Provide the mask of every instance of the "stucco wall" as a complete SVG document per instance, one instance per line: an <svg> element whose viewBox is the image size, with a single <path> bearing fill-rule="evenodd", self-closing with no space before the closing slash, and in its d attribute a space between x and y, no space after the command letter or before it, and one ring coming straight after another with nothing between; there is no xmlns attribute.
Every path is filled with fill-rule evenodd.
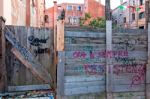
<svg viewBox="0 0 150 99"><path fill-rule="evenodd" d="M0 16L4 15L3 14L3 0L0 0Z"/></svg>
<svg viewBox="0 0 150 99"><path fill-rule="evenodd" d="M6 24L9 25L11 24L11 0L0 0L0 16L3 16L6 20Z"/></svg>

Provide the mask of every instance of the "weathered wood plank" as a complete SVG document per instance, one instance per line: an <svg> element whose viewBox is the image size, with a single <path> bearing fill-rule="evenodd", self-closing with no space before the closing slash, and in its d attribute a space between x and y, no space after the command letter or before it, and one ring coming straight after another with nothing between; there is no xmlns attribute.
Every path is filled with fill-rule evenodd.
<svg viewBox="0 0 150 99"><path fill-rule="evenodd" d="M32 85L18 86L8 86L8 91L11 92L25 91L38 90L47 90L51 89L50 85L46 84L42 85Z"/></svg>
<svg viewBox="0 0 150 99"><path fill-rule="evenodd" d="M92 81L88 82L77 82L65 83L64 86L66 88L71 88L69 89L81 87L96 86L105 86L105 81Z"/></svg>
<svg viewBox="0 0 150 99"><path fill-rule="evenodd" d="M75 95L65 96L59 97L56 99L106 99L105 95L106 96L105 94L107 93L103 92L101 93L91 93L85 94Z"/></svg>
<svg viewBox="0 0 150 99"><path fill-rule="evenodd" d="M119 65L123 66L124 65L125 66L130 65L131 66L135 66L137 64L143 64L143 65L147 63L146 60L147 60L146 56L145 58L136 57L138 58L134 57L136 58L132 57L131 58L129 57L115 57L117 58L112 58L113 64L114 65ZM66 66L69 65L73 65L74 67L75 64L79 64L77 65L82 64L105 64L105 60L107 59L104 58L93 58L95 59L91 58L84 58L86 59L80 58L76 58L78 59L72 58L66 58Z"/></svg>
<svg viewBox="0 0 150 99"><path fill-rule="evenodd" d="M105 58L93 58L95 59L87 58L86 59L80 58L76 58L78 59L72 58L65 58L66 60L66 64L70 64L81 63L86 63L84 64L89 63L104 63L105 62Z"/></svg>
<svg viewBox="0 0 150 99"><path fill-rule="evenodd" d="M16 85L21 85L25 84L26 80L26 70L25 72L26 68L17 58L13 56L14 58L14 65L13 63L14 67L13 79L12 79L15 84L14 83L14 87ZM11 31L15 33L14 34L15 38L19 41L22 46L23 44L25 48L26 46L26 39L27 41L26 37L27 38L26 34L25 30L26 31L24 28L20 27L13 27L14 31ZM23 74L25 75L22 75Z"/></svg>
<svg viewBox="0 0 150 99"><path fill-rule="evenodd" d="M92 38L96 37L94 38L101 37L105 37L106 35L106 33L92 32L88 32L84 33L86 32L75 31L77 32L73 31L65 31L65 37L89 37L87 38L94 37Z"/></svg>
<svg viewBox="0 0 150 99"><path fill-rule="evenodd" d="M106 41L105 38L80 38L82 37L75 38L71 37L73 38L69 37L71 38L66 37L65 40L65 44L105 44Z"/></svg>
<svg viewBox="0 0 150 99"><path fill-rule="evenodd" d="M84 82L94 81L92 82L96 81L100 81L105 80L105 77L103 76L65 76L65 78L64 79L66 83L77 82L83 82L86 81Z"/></svg>
<svg viewBox="0 0 150 99"><path fill-rule="evenodd" d="M114 93L113 95L114 99L145 99L145 93L143 92L124 92L122 93Z"/></svg>
<svg viewBox="0 0 150 99"><path fill-rule="evenodd" d="M36 78L43 82L48 84L52 84L50 75L49 74L45 69L45 68L41 66L42 65L35 63L37 64L34 64L27 60L26 57L23 56L19 51L14 48L13 47L12 52L25 66L32 72L35 77L38 77Z"/></svg>
<svg viewBox="0 0 150 99"><path fill-rule="evenodd" d="M0 92L5 92L7 89L7 76L6 63L5 64L6 61L6 57L5 59L6 53L6 42L4 30L5 26L5 20L1 15L0 18L0 59L1 57L0 64Z"/></svg>
<svg viewBox="0 0 150 99"><path fill-rule="evenodd" d="M85 86L87 87L82 87L72 88L66 89L66 87L64 91L65 95L77 95L82 94L95 93L101 93L105 91L105 86Z"/></svg>
<svg viewBox="0 0 150 99"><path fill-rule="evenodd" d="M96 51L105 50L106 48L105 49L106 45L104 44L81 44L83 45L79 44L65 44L65 51L78 51L76 50L81 51ZM147 45L139 44L141 45L137 44L132 44L130 45L125 43L121 44L117 43L119 44L113 44L112 47L113 50L121 50L136 51L147 51L147 47L148 49Z"/></svg>
<svg viewBox="0 0 150 99"><path fill-rule="evenodd" d="M18 42L14 36L9 30L8 28L5 32L5 36L9 42L13 45L14 48L15 46L15 49L12 49L13 53L17 56L17 58L21 60L21 62L23 62L26 67L30 69L33 74L43 82L51 84L51 78L49 74L44 68L44 67L39 64L35 59L33 55L25 48Z"/></svg>
<svg viewBox="0 0 150 99"><path fill-rule="evenodd" d="M79 58L84 59L92 57L93 58L104 58L110 55L111 55L112 59L114 57L125 57L134 58L135 57L140 59L143 58L145 59L147 56L147 52L143 51L129 51L123 50L119 50L117 51L107 51L109 52L103 51L69 51L65 52L66 58L70 58L79 59ZM95 55L93 57L89 55Z"/></svg>
<svg viewBox="0 0 150 99"><path fill-rule="evenodd" d="M142 30L144 29L130 29L124 28L120 28L118 29L113 30L113 35L114 33L123 34L134 35L138 34L142 34L143 32L143 34L148 32L147 31L146 29Z"/></svg>
<svg viewBox="0 0 150 99"><path fill-rule="evenodd" d="M135 92L140 91L138 92L143 91L145 91L145 84L140 84L142 85L134 85L134 87L131 87L131 85L114 85L113 88L113 92Z"/></svg>
<svg viewBox="0 0 150 99"><path fill-rule="evenodd" d="M65 44L65 51L95 51L99 50L98 51L107 49L105 47L107 46L104 44Z"/></svg>
<svg viewBox="0 0 150 99"><path fill-rule="evenodd" d="M64 83L65 79L64 81L65 66L65 62L64 64L65 60L65 52L60 52L59 50L58 54L58 58L57 71L57 93L58 95L62 95L63 97L64 93Z"/></svg>
<svg viewBox="0 0 150 99"><path fill-rule="evenodd" d="M113 68L112 61L112 57L110 57L106 55L105 59L106 57L106 85L107 99L113 99L112 93L113 91ZM112 21L108 19L107 21L106 19L106 52L111 51L112 51ZM107 6L106 9L107 11L107 7L109 11L109 6ZM110 3L108 2L107 2L106 5Z"/></svg>
<svg viewBox="0 0 150 99"><path fill-rule="evenodd" d="M146 98L149 98L150 96L150 77L149 79L150 73L150 23L148 23L148 35L147 33L148 39L148 53L147 54L148 56L146 68ZM150 3L148 0L147 2L150 4ZM147 3L146 2L146 4L147 4Z"/></svg>
<svg viewBox="0 0 150 99"><path fill-rule="evenodd" d="M57 51L63 51L64 49L64 20L58 20L57 23Z"/></svg>
<svg viewBox="0 0 150 99"><path fill-rule="evenodd" d="M106 69L105 64L99 63L92 63L94 64L90 63L86 63L84 64L78 63L76 64L66 64L65 69L65 75L97 75L104 76L105 74L105 67Z"/></svg>

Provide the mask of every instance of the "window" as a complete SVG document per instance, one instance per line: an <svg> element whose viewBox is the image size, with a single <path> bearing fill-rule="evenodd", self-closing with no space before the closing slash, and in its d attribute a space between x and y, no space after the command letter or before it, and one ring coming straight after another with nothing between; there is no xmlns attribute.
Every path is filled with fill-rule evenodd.
<svg viewBox="0 0 150 99"><path fill-rule="evenodd" d="M140 12L142 13L139 13L139 19L145 18L144 17L144 12Z"/></svg>
<svg viewBox="0 0 150 99"><path fill-rule="evenodd" d="M144 4L144 0L141 0L139 1L141 6L142 5Z"/></svg>
<svg viewBox="0 0 150 99"><path fill-rule="evenodd" d="M144 26L140 26L139 29L144 29Z"/></svg>
<svg viewBox="0 0 150 99"><path fill-rule="evenodd" d="M81 11L81 6L77 6L77 11Z"/></svg>
<svg viewBox="0 0 150 99"><path fill-rule="evenodd" d="M67 10L72 10L72 6L67 6Z"/></svg>
<svg viewBox="0 0 150 99"><path fill-rule="evenodd" d="M118 20L115 20L115 24L116 26L118 22L116 21Z"/></svg>
<svg viewBox="0 0 150 99"><path fill-rule="evenodd" d="M73 18L74 22L72 23L77 23L77 19L75 18Z"/></svg>
<svg viewBox="0 0 150 99"><path fill-rule="evenodd" d="M71 17L68 18L69 23L71 23Z"/></svg>
<svg viewBox="0 0 150 99"><path fill-rule="evenodd" d="M124 21L125 24L126 22L126 18L125 16L123 21Z"/></svg>
<svg viewBox="0 0 150 99"><path fill-rule="evenodd" d="M134 22L135 18L135 13L132 13L132 19Z"/></svg>
<svg viewBox="0 0 150 99"><path fill-rule="evenodd" d="M44 18L45 23L49 23L49 16L47 15L45 15Z"/></svg>
<svg viewBox="0 0 150 99"><path fill-rule="evenodd" d="M133 0L133 6L135 6L135 1Z"/></svg>

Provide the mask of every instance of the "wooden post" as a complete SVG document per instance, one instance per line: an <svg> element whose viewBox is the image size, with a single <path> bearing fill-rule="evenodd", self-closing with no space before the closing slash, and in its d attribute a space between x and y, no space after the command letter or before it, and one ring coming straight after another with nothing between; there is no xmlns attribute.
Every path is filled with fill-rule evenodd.
<svg viewBox="0 0 150 99"><path fill-rule="evenodd" d="M57 81L56 77L57 69L56 70L57 60L57 50L56 52L57 46L57 42L56 44L57 36L57 31L56 33L57 25L57 1L52 2L54 3L54 11L53 9L54 13L53 12L54 15L53 22L54 36L54 67L52 68L54 71L52 74L54 79L54 83L56 84L56 79ZM56 85L53 86L57 87L56 86Z"/></svg>
<svg viewBox="0 0 150 99"><path fill-rule="evenodd" d="M64 20L58 20L57 23L57 46L58 56L57 71L57 99L58 99L62 96L64 95L64 73L65 69L64 71L65 65L64 61L65 62L64 44Z"/></svg>
<svg viewBox="0 0 150 99"><path fill-rule="evenodd" d="M148 22L150 21L149 17L150 13L150 10L149 1L147 0L145 2L145 16L146 22L145 20L146 24L145 22L145 28L148 29Z"/></svg>
<svg viewBox="0 0 150 99"><path fill-rule="evenodd" d="M106 3L105 10L106 24L106 53L110 51L112 51L112 20L111 20L112 18L110 6L110 0L105 0L105 5ZM112 96L113 88L112 90L113 86L113 68L112 61L111 57L106 57L106 90L107 94L106 95L107 99L113 99L113 94Z"/></svg>
<svg viewBox="0 0 150 99"><path fill-rule="evenodd" d="M57 47L57 51L64 51L64 20L58 20L57 23L57 45L56 43Z"/></svg>
<svg viewBox="0 0 150 99"><path fill-rule="evenodd" d="M5 92L7 89L7 77L6 73L7 75L6 69L5 56L6 42L5 35L4 34L5 20L3 17L0 17L0 48L1 46L0 50L1 48L0 52L2 56L1 62L0 63L1 63L0 66L0 92Z"/></svg>
<svg viewBox="0 0 150 99"><path fill-rule="evenodd" d="M148 23L148 63L146 67L146 99L150 99L150 23Z"/></svg>
<svg viewBox="0 0 150 99"><path fill-rule="evenodd" d="M146 91L146 99L150 99L150 17L149 19L150 15L150 2L149 4L150 0L146 0L146 9L145 7L146 15L146 27L148 30L148 63L146 67L146 87L145 85Z"/></svg>

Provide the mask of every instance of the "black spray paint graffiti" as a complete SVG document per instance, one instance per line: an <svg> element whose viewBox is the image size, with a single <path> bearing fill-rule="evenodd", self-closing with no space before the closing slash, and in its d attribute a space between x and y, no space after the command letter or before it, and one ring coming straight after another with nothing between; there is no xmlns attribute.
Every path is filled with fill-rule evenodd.
<svg viewBox="0 0 150 99"><path fill-rule="evenodd" d="M28 40L31 45L36 46L40 46L42 42L43 43L47 43L47 41L49 38L48 36L46 39L42 39L36 38L32 35L28 37Z"/></svg>
<svg viewBox="0 0 150 99"><path fill-rule="evenodd" d="M137 64L136 61L136 59L135 58L123 57L116 57L115 60L116 62L120 62L125 65L132 65L133 66Z"/></svg>
<svg viewBox="0 0 150 99"><path fill-rule="evenodd" d="M49 48L43 48L39 47L43 45L41 44L46 44L49 38L50 37L48 37L44 39L35 38L33 35L29 36L28 39L29 42L32 46L36 46L38 48L34 50L34 52L36 55L39 54L48 53L49 52Z"/></svg>
<svg viewBox="0 0 150 99"><path fill-rule="evenodd" d="M36 50L34 50L34 53L38 54L49 53L50 53L50 49L48 48L42 48L44 49L39 48Z"/></svg>

